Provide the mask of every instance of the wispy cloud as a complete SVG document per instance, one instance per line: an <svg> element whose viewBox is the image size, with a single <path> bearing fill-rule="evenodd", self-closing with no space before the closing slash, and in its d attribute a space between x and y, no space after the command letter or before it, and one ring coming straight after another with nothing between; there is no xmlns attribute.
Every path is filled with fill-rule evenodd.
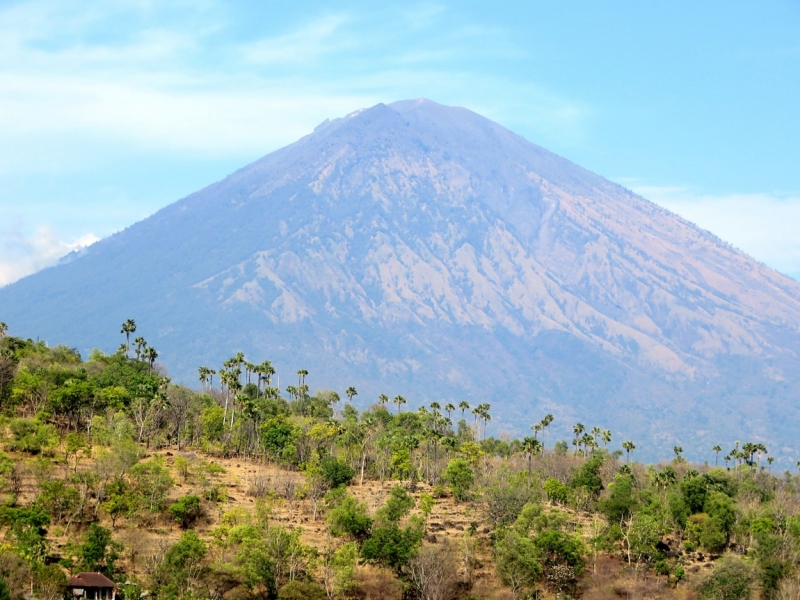
<svg viewBox="0 0 800 600"><path fill-rule="evenodd" d="M634 180L621 181L632 190L718 236L762 262L783 273L800 279L800 238L798 226L800 222L800 197L773 193L711 195L698 192L689 188L677 186L657 186L638 184Z"/></svg>
<svg viewBox="0 0 800 600"><path fill-rule="evenodd" d="M529 126L564 139L579 138L590 108L528 81L516 81L484 67L493 60L516 60L521 54L501 28L470 21L444 3L419 2L354 11L315 7L294 13L305 17L273 22L267 19L252 28L235 14L234 5L217 1L88 0L78 3L61 0L28 0L0 6L0 183L29 177L33 189L40 174L54 179L96 175L112 162L109 156L156 156L167 163L245 162L300 138L325 119L344 115L358 108L410 97L426 96L441 102L466 106L512 127ZM72 218L47 220L53 197L43 193L38 204L9 193L5 199L0 186L0 213L40 227L36 234L22 235L0 225L0 284L45 265L77 244L84 231L108 232L119 228L118 219L104 227L97 225L99 211L85 211L91 223L74 218L89 201L60 188L57 195ZM139 204L149 203L133 189L114 204L118 213L140 214Z"/></svg>
<svg viewBox="0 0 800 600"><path fill-rule="evenodd" d="M345 15L331 15L314 21L291 33L260 40L242 47L242 54L247 61L257 64L281 64L308 63L330 52L354 46L354 40L349 36L343 36L337 35L348 20Z"/></svg>
<svg viewBox="0 0 800 600"><path fill-rule="evenodd" d="M71 241L62 240L48 227L40 225L32 235L25 235L19 227L15 227L0 233L3 242L0 248L0 287L6 285L46 267L54 265L63 257L71 252L87 247L99 240L91 232Z"/></svg>

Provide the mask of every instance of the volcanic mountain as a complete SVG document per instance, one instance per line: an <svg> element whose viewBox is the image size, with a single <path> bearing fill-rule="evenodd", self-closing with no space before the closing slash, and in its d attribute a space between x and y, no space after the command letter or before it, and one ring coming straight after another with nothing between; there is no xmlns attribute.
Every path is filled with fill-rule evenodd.
<svg viewBox="0 0 800 600"><path fill-rule="evenodd" d="M298 368L307 368L311 385L358 388L361 405L372 403L379 393L403 394L412 406L434 400L491 403L494 431L523 434L546 413L553 413L564 437L575 421L612 429L618 442L632 438L647 457L666 456L674 443L707 456L712 444L748 440L784 445L784 454L798 447L791 424L797 421L800 386L800 283L772 270L683 219L468 110L417 100L378 105L320 125L314 132L53 267L0 290L0 316L15 333L88 349L99 342L114 350L120 342L119 324L132 317L174 377L193 383L198 365L214 366L240 349L254 362L269 358L280 369L284 388Z"/></svg>

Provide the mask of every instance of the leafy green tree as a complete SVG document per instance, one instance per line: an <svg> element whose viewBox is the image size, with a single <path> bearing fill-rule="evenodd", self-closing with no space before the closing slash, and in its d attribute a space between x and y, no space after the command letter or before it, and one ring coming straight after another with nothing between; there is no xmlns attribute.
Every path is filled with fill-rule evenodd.
<svg viewBox="0 0 800 600"><path fill-rule="evenodd" d="M629 517L637 504L634 492L633 478L628 475L618 475L615 480L610 486L608 498L600 501L599 506L600 511L604 514L610 523L618 523L623 519Z"/></svg>
<svg viewBox="0 0 800 600"><path fill-rule="evenodd" d="M361 554L362 558L370 563L377 564L392 569L399 575L414 555L423 538L423 532L421 527L410 526L402 529L395 524L384 527L374 528L371 535L362 545Z"/></svg>
<svg viewBox="0 0 800 600"><path fill-rule="evenodd" d="M707 496L704 505L704 512L717 521L721 531L725 534L726 538L730 535L736 522L736 508L733 500L724 493L716 491L712 491Z"/></svg>
<svg viewBox="0 0 800 600"><path fill-rule="evenodd" d="M347 535L356 540L364 540L368 536L372 526L372 519L368 516L366 505L358 502L355 498L346 493L334 508L329 511L328 521L331 533L337 536L343 536Z"/></svg>
<svg viewBox="0 0 800 600"><path fill-rule="evenodd" d="M550 500L555 503L560 504L566 504L568 497L568 487L554 478L548 478L543 485L544 490Z"/></svg>
<svg viewBox="0 0 800 600"><path fill-rule="evenodd" d="M586 551L583 543L579 537L555 530L544 530L533 538L533 543L540 557L546 572L550 571L559 566L566 565L571 568L575 576L581 576L585 565L584 556Z"/></svg>
<svg viewBox="0 0 800 600"><path fill-rule="evenodd" d="M680 485L685 504L691 515L703 512L706 499L708 493L707 482L703 477L691 477L683 480Z"/></svg>
<svg viewBox="0 0 800 600"><path fill-rule="evenodd" d="M496 571L501 581L510 588L515 597L520 599L528 597L529 592L533 590L541 577L543 572L539 557L539 552L532 540L511 530L506 530L495 545L494 552Z"/></svg>
<svg viewBox="0 0 800 600"><path fill-rule="evenodd" d="M168 507L168 511L175 522L179 523L181 527L185 529L192 526L202 514L202 509L200 497L196 495L187 495L172 504Z"/></svg>
<svg viewBox="0 0 800 600"><path fill-rule="evenodd" d="M168 549L162 562L154 573L153 578L160 595L167 597L180 597L189 592L191 583L189 575L200 563L207 553L207 546L194 531L188 531L183 533L178 541Z"/></svg>
<svg viewBox="0 0 800 600"><path fill-rule="evenodd" d="M388 523L397 523L415 506L415 500L402 486L396 485L392 489L387 499L386 505L376 513L380 519Z"/></svg>
<svg viewBox="0 0 800 600"><path fill-rule="evenodd" d="M462 458L454 458L448 464L443 474L442 478L448 485L454 497L458 501L463 501L469 498L469 492L474 482L474 473L468 461Z"/></svg>
<svg viewBox="0 0 800 600"><path fill-rule="evenodd" d="M600 474L600 469L604 461L603 456L596 456L586 461L578 470L570 482L571 488L584 488L593 496L597 496L603 489L602 480Z"/></svg>
<svg viewBox="0 0 800 600"><path fill-rule="evenodd" d="M6 506L0 506L0 525L8 527L10 533L15 542L17 551L21 557L30 563L42 563L47 553L48 545L46 537L47 531L45 527L50 524L50 518L47 513L38 508L14 508Z"/></svg>
<svg viewBox="0 0 800 600"><path fill-rule="evenodd" d="M79 550L79 554L81 562L80 566L81 570L102 572L108 576L114 573L116 562L120 557L119 553L123 548L121 544L113 541L111 531L93 522L86 532Z"/></svg>
<svg viewBox="0 0 800 600"><path fill-rule="evenodd" d="M159 512L165 507L167 495L174 483L161 457L155 457L149 461L138 463L130 469L130 476L134 492L143 499L148 509L152 512Z"/></svg>
<svg viewBox="0 0 800 600"><path fill-rule="evenodd" d="M327 457L320 462L320 469L323 477L329 484L333 488L341 486L347 486L355 475L355 471L347 464L333 457Z"/></svg>
<svg viewBox="0 0 800 600"><path fill-rule="evenodd" d="M698 588L698 599L703 600L745 600L750 597L754 575L752 567L739 557L729 556L722 559L716 563L713 571Z"/></svg>
<svg viewBox="0 0 800 600"><path fill-rule="evenodd" d="M295 428L283 417L279 416L267 420L261 427L262 440L265 447L275 459L282 456L284 449L295 441L296 435Z"/></svg>

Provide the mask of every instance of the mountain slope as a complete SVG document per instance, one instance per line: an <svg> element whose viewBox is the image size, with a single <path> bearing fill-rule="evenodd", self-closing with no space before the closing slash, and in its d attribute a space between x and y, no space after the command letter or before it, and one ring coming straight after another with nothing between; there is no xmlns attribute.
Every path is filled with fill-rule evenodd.
<svg viewBox="0 0 800 600"><path fill-rule="evenodd" d="M236 350L275 361L286 377L300 367L310 370L312 385L356 385L364 402L382 392L407 395L413 403L442 398L491 402L497 429L521 431L548 410L565 427L577 419L612 428L628 437L680 442L686 447L748 437L795 446L788 424L797 413L790 400L800 389L800 283L773 271L676 216L469 111L419 100L376 106L319 126L311 135L256 162L89 249L84 255L0 290L0 315L17 332L84 347L99 336L116 348L119 322L133 316L174 375L189 380L200 363L216 364Z"/></svg>

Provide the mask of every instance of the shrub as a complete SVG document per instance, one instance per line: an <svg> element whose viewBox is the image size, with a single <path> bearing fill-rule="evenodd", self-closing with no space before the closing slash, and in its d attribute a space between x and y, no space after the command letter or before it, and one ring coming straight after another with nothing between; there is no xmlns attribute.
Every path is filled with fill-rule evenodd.
<svg viewBox="0 0 800 600"><path fill-rule="evenodd" d="M202 512L200 497L196 495L187 495L169 506L168 511L172 517L181 527L185 529L189 527L201 516Z"/></svg>
<svg viewBox="0 0 800 600"><path fill-rule="evenodd" d="M443 478L449 486L453 495L458 502L469 498L469 491L474 481L474 474L468 461L462 458L454 458L449 463L443 474Z"/></svg>
<svg viewBox="0 0 800 600"><path fill-rule="evenodd" d="M349 485L356 472L347 464L332 457L327 457L321 461L320 466L321 472L323 477L332 488Z"/></svg>
<svg viewBox="0 0 800 600"><path fill-rule="evenodd" d="M413 557L423 537L422 529L411 527L401 529L394 524L387 527L376 528L369 539L364 542L361 553L362 557L368 562L393 569L399 575L402 569Z"/></svg>
<svg viewBox="0 0 800 600"><path fill-rule="evenodd" d="M381 519L391 523L397 523L415 506L415 500L402 486L396 485L392 489L384 507L378 511L378 515Z"/></svg>
<svg viewBox="0 0 800 600"><path fill-rule="evenodd" d="M698 597L702 600L746 600L750 596L753 579L753 571L749 564L740 558L731 556L727 556L716 563L713 573L698 587Z"/></svg>
<svg viewBox="0 0 800 600"><path fill-rule="evenodd" d="M618 523L622 519L628 517L636 506L636 500L634 496L634 490L632 477L625 475L618 475L615 481L610 487L610 493L608 498L601 501L599 506L600 510L607 518L611 523Z"/></svg>
<svg viewBox="0 0 800 600"><path fill-rule="evenodd" d="M578 470L570 483L572 488L584 488L592 495L596 497L603 488L602 480L600 476L600 469L603 463L603 456L597 456L585 462Z"/></svg>
<svg viewBox="0 0 800 600"><path fill-rule="evenodd" d="M278 596L279 600L321 600L326 598L326 591L322 586L314 582L307 581L293 580L284 585L278 592Z"/></svg>
<svg viewBox="0 0 800 600"><path fill-rule="evenodd" d="M356 499L348 494L338 503L340 504L331 510L328 519L330 530L333 535L340 536L348 535L357 540L362 540L367 537L372 526L372 520L367 514L367 509L366 505L362 503L358 503Z"/></svg>
<svg viewBox="0 0 800 600"><path fill-rule="evenodd" d="M549 478L544 483L543 487L549 499L553 502L559 504L565 504L568 499L568 487L554 478Z"/></svg>
<svg viewBox="0 0 800 600"><path fill-rule="evenodd" d="M539 561L539 553L533 542L525 536L519 535L513 531L507 531L495 545L495 561L497 573L502 582L510 588L515 597L523 597L523 594L533 589L542 575L542 567Z"/></svg>

